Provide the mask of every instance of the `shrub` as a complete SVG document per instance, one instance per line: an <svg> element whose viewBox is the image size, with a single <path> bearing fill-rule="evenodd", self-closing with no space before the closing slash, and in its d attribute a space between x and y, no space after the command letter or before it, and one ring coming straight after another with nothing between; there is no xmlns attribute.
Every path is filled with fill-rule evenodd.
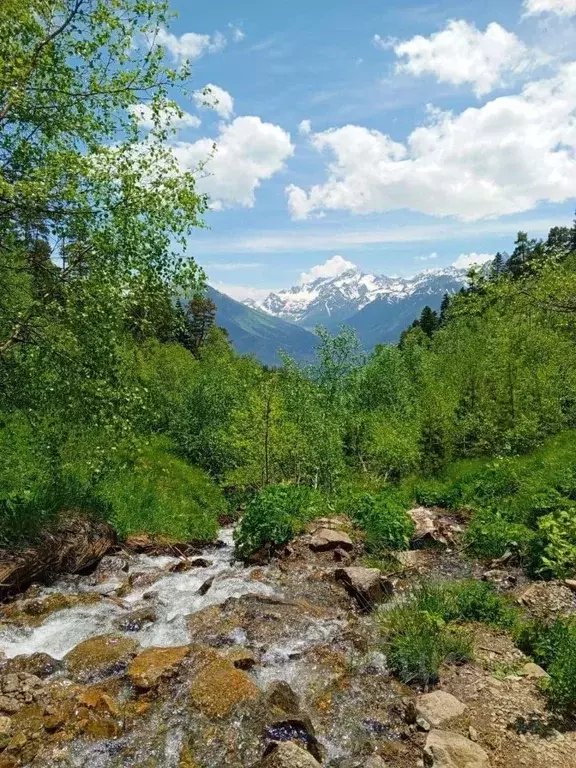
<svg viewBox="0 0 576 768"><path fill-rule="evenodd" d="M464 540L469 552L479 557L491 559L501 557L508 550L512 550L520 554L525 560L529 555L536 534L523 524L511 522L503 517L497 512L490 509L478 511L474 514L465 534Z"/></svg>
<svg viewBox="0 0 576 768"><path fill-rule="evenodd" d="M472 621L481 622L508 629L514 625L518 612L507 599L499 595L491 583L472 580L466 580L447 584L441 584L423 585L414 595L414 604L420 612L436 616L446 622L457 621Z"/></svg>
<svg viewBox="0 0 576 768"><path fill-rule="evenodd" d="M266 487L255 496L248 504L243 518L235 533L236 549L240 557L245 558L267 545L273 550L286 543L303 530L305 524L319 513L319 495L310 488L303 486L279 485Z"/></svg>
<svg viewBox="0 0 576 768"><path fill-rule="evenodd" d="M572 506L543 516L539 519L538 524L539 537L541 544L541 553L540 558L541 562L540 571L548 573L554 577L561 578L572 575L576 570L576 507Z"/></svg>
<svg viewBox="0 0 576 768"><path fill-rule="evenodd" d="M549 624L537 621L523 626L517 636L518 645L524 652L529 654L548 671L549 678L543 681L543 688L551 707L560 712L572 715L576 713L576 619L557 619Z"/></svg>
<svg viewBox="0 0 576 768"><path fill-rule="evenodd" d="M110 506L110 520L122 536L143 532L159 535L164 535L183 541L209 541L215 538L218 528L218 515L226 512L227 506L219 489L204 471L191 466L171 453L171 444L167 440L156 438L140 446L136 460L129 466L114 473L100 485L99 494Z"/></svg>
<svg viewBox="0 0 576 768"><path fill-rule="evenodd" d="M408 505L401 495L393 491L383 491L377 494L360 494L350 500L351 511L349 513L355 523L364 530L366 535L365 546L366 550L371 553L377 553L388 550L398 550L407 548L410 538L414 532L414 524L406 510Z"/></svg>

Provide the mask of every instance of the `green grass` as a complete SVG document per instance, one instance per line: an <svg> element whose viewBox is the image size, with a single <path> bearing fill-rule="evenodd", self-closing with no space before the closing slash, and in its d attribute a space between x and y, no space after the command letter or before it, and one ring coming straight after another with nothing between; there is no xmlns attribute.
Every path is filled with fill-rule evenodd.
<svg viewBox="0 0 576 768"><path fill-rule="evenodd" d="M345 514L351 518L355 525L365 532L365 548L368 553L374 555L380 555L386 551L406 549L414 532L414 524L407 512L410 506L409 498L394 488L387 488L378 492L371 492L348 490L337 500L336 511L341 514Z"/></svg>
<svg viewBox="0 0 576 768"><path fill-rule="evenodd" d="M460 625L465 622L482 622L502 628L510 629L516 626L519 612L505 599L499 596L490 584L476 581L462 581L449 584L423 585L414 592L407 602L388 610L382 609L378 617L383 644L391 671L403 682L419 686L427 686L437 682L440 668L443 663L454 664L471 660L474 655L470 631Z"/></svg>

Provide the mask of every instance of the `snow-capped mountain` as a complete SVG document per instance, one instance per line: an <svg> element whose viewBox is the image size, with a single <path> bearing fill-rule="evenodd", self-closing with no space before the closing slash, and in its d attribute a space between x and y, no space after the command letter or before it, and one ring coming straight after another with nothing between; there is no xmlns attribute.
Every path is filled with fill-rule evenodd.
<svg viewBox="0 0 576 768"><path fill-rule="evenodd" d="M443 269L429 269L409 278L369 274L363 273L358 267L339 256L335 256L323 265L313 268L310 273L304 275L300 285L270 293L263 301L247 300L249 306L266 312L271 315L311 329L320 324L332 328L346 321L376 300L389 304L396 304L417 295L426 303L425 296L440 297L446 292L453 293L466 283L466 270L450 267Z"/></svg>

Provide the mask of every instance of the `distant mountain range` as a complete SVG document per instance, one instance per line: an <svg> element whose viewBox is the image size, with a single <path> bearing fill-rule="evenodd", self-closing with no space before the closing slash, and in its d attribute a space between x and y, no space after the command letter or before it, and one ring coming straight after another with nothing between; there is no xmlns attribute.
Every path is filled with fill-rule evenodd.
<svg viewBox="0 0 576 768"><path fill-rule="evenodd" d="M397 341L402 331L418 316L426 305L437 310L445 293L456 293L466 282L467 270L452 267L426 270L410 278L368 274L341 259L344 268L336 274L304 280L301 284L271 293L262 301L248 299L242 304L210 287L210 294L218 308L217 323L227 329L238 351L254 353L261 361L273 364L279 361L278 350L283 349L298 360L308 359L313 356L316 338L312 331L319 324L334 332L343 324L355 329L366 350L370 351L377 343L392 343Z"/></svg>

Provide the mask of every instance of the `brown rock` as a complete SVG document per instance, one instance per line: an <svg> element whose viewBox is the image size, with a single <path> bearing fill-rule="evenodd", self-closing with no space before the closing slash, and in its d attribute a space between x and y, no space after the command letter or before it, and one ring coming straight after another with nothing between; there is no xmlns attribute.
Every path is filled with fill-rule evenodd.
<svg viewBox="0 0 576 768"><path fill-rule="evenodd" d="M257 660L253 652L248 649L240 647L237 647L230 650L226 655L227 659L233 663L236 668L244 670L248 670L256 666Z"/></svg>
<svg viewBox="0 0 576 768"><path fill-rule="evenodd" d="M392 553L393 557L399 562L401 566L408 569L424 567L429 563L429 553L424 550L408 550L406 551L396 551Z"/></svg>
<svg viewBox="0 0 576 768"><path fill-rule="evenodd" d="M269 705L277 708L287 714L295 714L299 712L300 706L299 698L287 682L283 681L273 681L268 687L266 694L266 699Z"/></svg>
<svg viewBox="0 0 576 768"><path fill-rule="evenodd" d="M84 732L89 736L97 740L117 738L121 734L122 730L121 726L117 721L108 718L98 717L99 718L89 719L84 728Z"/></svg>
<svg viewBox="0 0 576 768"><path fill-rule="evenodd" d="M3 668L3 672L16 674L23 673L30 674L42 679L52 674L61 668L62 663L45 653L37 652L29 656L23 655L16 656L8 661Z"/></svg>
<svg viewBox="0 0 576 768"><path fill-rule="evenodd" d="M439 527L437 516L433 511L423 507L419 507L409 511L409 514L415 526L415 532L411 540L411 546L416 549L428 547L446 547L448 544L448 540Z"/></svg>
<svg viewBox="0 0 576 768"><path fill-rule="evenodd" d="M12 728L12 718L5 716L0 716L0 737L11 733Z"/></svg>
<svg viewBox="0 0 576 768"><path fill-rule="evenodd" d="M80 643L66 655L65 661L69 674L80 681L86 681L92 678L109 674L113 674L117 671L123 670L132 657L136 655L139 646L136 641L119 635L104 635L90 638Z"/></svg>
<svg viewBox="0 0 576 768"><path fill-rule="evenodd" d="M52 733L57 731L63 728L66 724L68 718L68 714L63 710L58 711L53 714L45 716L43 721L44 727L47 732Z"/></svg>
<svg viewBox="0 0 576 768"><path fill-rule="evenodd" d="M369 611L383 598L385 593L392 594L392 586L390 582L383 582L381 572L378 568L352 567L347 568L340 568L335 571L335 579L343 584L346 589L356 600L362 610Z"/></svg>
<svg viewBox="0 0 576 768"><path fill-rule="evenodd" d="M482 576L482 580L491 582L505 589L509 589L516 585L518 579L514 575L503 569L492 569L485 572Z"/></svg>
<svg viewBox="0 0 576 768"><path fill-rule="evenodd" d="M480 746L459 734L441 730L432 730L428 735L424 752L424 765L433 768L490 768L489 756Z"/></svg>
<svg viewBox="0 0 576 768"><path fill-rule="evenodd" d="M179 764L178 768L198 768L197 764L194 760L190 748L186 745L184 745L181 750L179 758Z"/></svg>
<svg viewBox="0 0 576 768"><path fill-rule="evenodd" d="M27 743L28 739L25 733L21 731L14 735L10 740L6 748L7 751L18 752L22 750Z"/></svg>
<svg viewBox="0 0 576 768"><path fill-rule="evenodd" d="M79 695L78 700L80 704L89 708L109 714L115 717L119 717L121 713L120 708L116 700L102 689L94 687L95 688L88 688Z"/></svg>
<svg viewBox="0 0 576 768"><path fill-rule="evenodd" d="M138 688L146 690L156 687L161 679L169 677L176 673L177 668L190 652L188 645L183 647L153 648L146 649L132 660L128 667L127 674L132 683Z"/></svg>
<svg viewBox="0 0 576 768"><path fill-rule="evenodd" d="M20 601L16 601L4 607L3 611L6 618L13 623L25 626L38 626L50 615L56 612L87 604L93 604L100 601L100 596L94 593L85 593L73 595L58 593L53 593L42 599L36 599Z"/></svg>
<svg viewBox="0 0 576 768"><path fill-rule="evenodd" d="M576 592L576 579L567 579L565 580L564 581L564 585L570 589L571 591Z"/></svg>
<svg viewBox="0 0 576 768"><path fill-rule="evenodd" d="M353 548L353 543L349 536L345 532L326 528L319 528L313 535L309 543L310 548L314 551L319 552L337 549L341 549L350 552Z"/></svg>
<svg viewBox="0 0 576 768"><path fill-rule="evenodd" d="M466 705L461 702L451 694L441 690L437 690L419 696L416 702L416 713L424 718L432 727L437 728L447 721L463 714L467 709Z"/></svg>
<svg viewBox="0 0 576 768"><path fill-rule="evenodd" d="M190 690L191 699L194 705L208 717L222 717L228 714L238 702L257 698L259 694L258 688L244 672L235 668L231 662L225 659L217 659L204 666L193 680Z"/></svg>
<svg viewBox="0 0 576 768"><path fill-rule="evenodd" d="M364 766L364 768L386 768L386 764L384 760L380 757L376 755L372 755L374 756L369 757Z"/></svg>
<svg viewBox="0 0 576 768"><path fill-rule="evenodd" d="M320 768L320 763L304 748L293 742L282 742L275 744L258 765L258 768Z"/></svg>
<svg viewBox="0 0 576 768"><path fill-rule="evenodd" d="M152 606L148 606L135 610L119 618L114 621L114 626L122 631L139 631L145 624L154 622L157 620L157 616L156 612Z"/></svg>
<svg viewBox="0 0 576 768"><path fill-rule="evenodd" d="M530 678L537 679L548 678L549 676L547 672L541 667L535 663L529 662L524 664L519 673L521 675Z"/></svg>

